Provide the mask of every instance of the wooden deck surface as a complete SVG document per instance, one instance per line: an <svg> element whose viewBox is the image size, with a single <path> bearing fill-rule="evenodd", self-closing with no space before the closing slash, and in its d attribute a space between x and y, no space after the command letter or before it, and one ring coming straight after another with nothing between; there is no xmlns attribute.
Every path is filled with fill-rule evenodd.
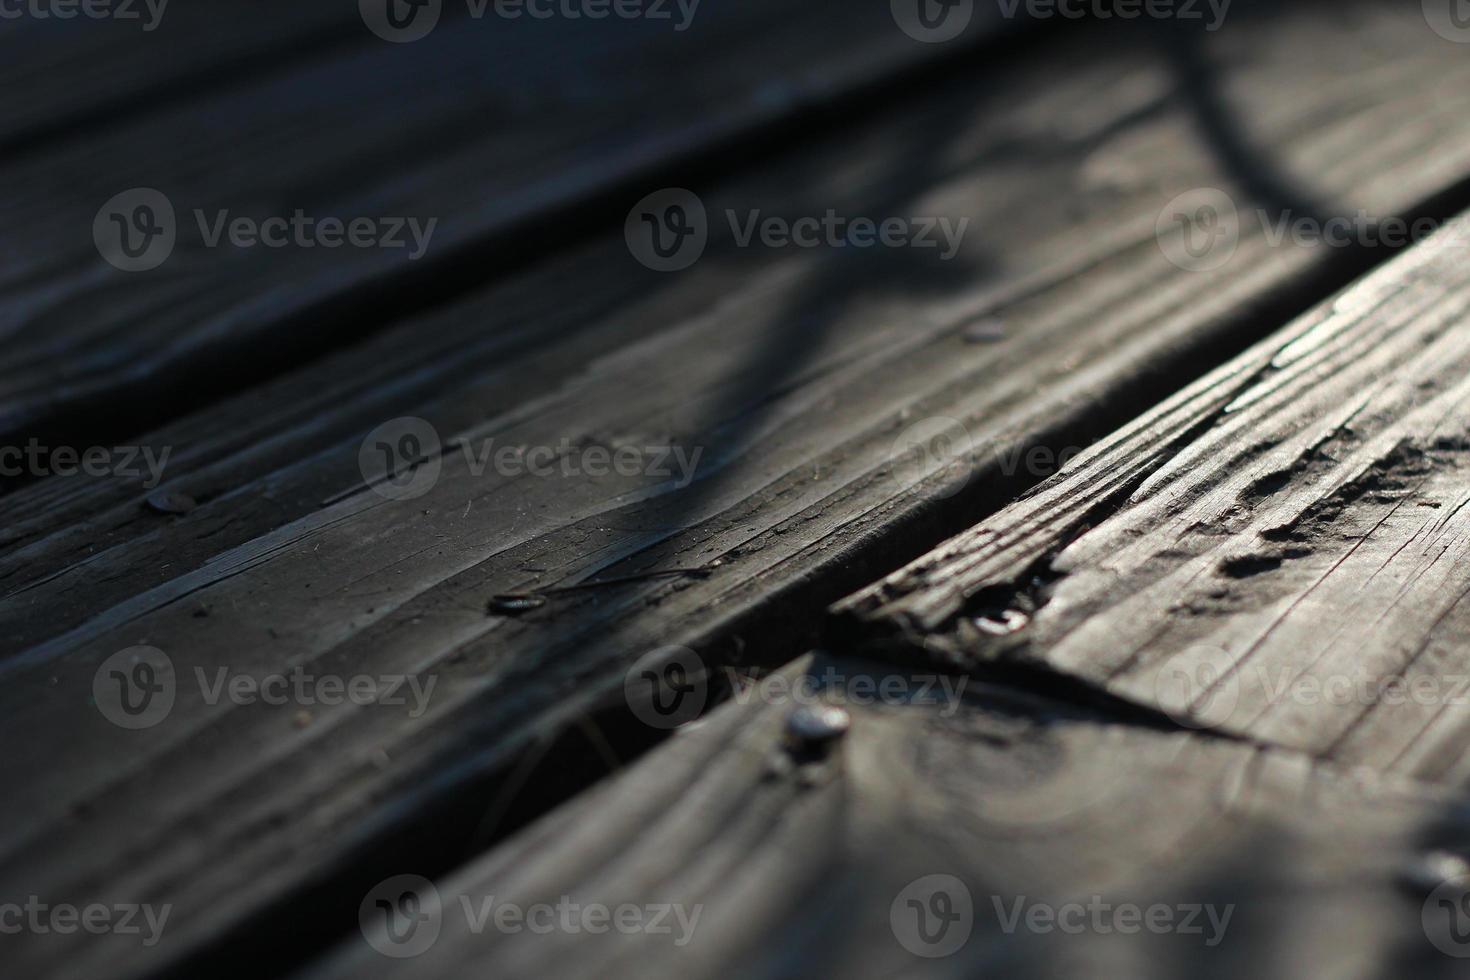
<svg viewBox="0 0 1470 980"><path fill-rule="evenodd" d="M0 203L9 219L0 274L0 447L125 447L158 470L0 476L0 736L7 742L0 819L0 955L23 977L695 975L1450 975L1470 952L1470 533L1469 281L1470 51L1416 5L1237 2L1224 24L1009 19L983 2L955 40L920 44L884 3L705 2L685 31L658 20L495 19L450 3L429 37L400 45L373 36L355 4L178 4L151 31L119 21L0 21L16 54L0 77L37 95L0 108ZM397 216L433 230L419 249L209 247L195 214L258 218L300 211L318 216ZM129 273L105 263L91 234L104 202L134 187L157 188L177 212L180 240L159 268ZM741 229L832 214L927 227L935 248L776 247ZM119 932L4 931L6 903L168 909L157 943ZM639 264L638 218L673 195L705 214L708 238L696 262L666 273ZM566 902L664 911L671 929L511 928L492 914ZM1291 232L1334 222L1355 229L1340 245ZM1168 925L1118 929L1120 907Z"/></svg>

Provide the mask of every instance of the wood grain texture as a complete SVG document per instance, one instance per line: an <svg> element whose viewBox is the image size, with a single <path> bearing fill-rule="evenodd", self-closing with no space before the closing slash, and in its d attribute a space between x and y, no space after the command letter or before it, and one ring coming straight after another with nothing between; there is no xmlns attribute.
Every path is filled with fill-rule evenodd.
<svg viewBox="0 0 1470 980"><path fill-rule="evenodd" d="M838 628L884 637L874 642L927 651L951 665L1024 662L1072 675L1186 721L1356 765L1363 764L1463 786L1470 782L1470 654L1466 653L1467 537L1470 334L1464 259L1468 230L1461 220L1090 450L1034 493L838 609Z"/></svg>
<svg viewBox="0 0 1470 980"><path fill-rule="evenodd" d="M602 239L510 283L143 439L156 458L169 453L161 491L187 493L202 505L181 520L148 511L146 477L56 478L8 496L0 546L1 618L10 650L33 647L270 531L285 527L353 488L362 435L395 415L423 414L447 440L466 437L547 392L570 412L601 420L605 407L572 407L577 399L625 400L610 389L650 360L665 376L678 370L675 356L699 350L729 397L716 395L704 376L676 379L662 409L633 405L629 415L679 411L704 431L740 423L777 391L820 403L848 383L837 378L816 398L798 382L808 354L814 371L874 353L884 375L871 456L893 463L896 438L914 423L951 415L968 430L968 490L1032 478L1023 447L1049 430L1086 430L1081 420L1123 402L1149 405L1153 386L1171 381L1161 365L1196 365L1239 334L1261 329L1263 311L1302 300L1316 270L1340 258L1327 249L1270 248L1256 235L1217 273L1185 274L1154 248L1152 222L1174 191L1231 178L1209 159L1187 107L1168 99L1171 77L1143 45L1111 57L1076 58L1079 81L1045 84L1053 69L1016 66L955 85L925 113L887 116L852 138L841 136L758 177L721 187L709 205L796 215L832 208L877 214L931 212L971 219L963 250L949 266L902 250L867 255L754 253L717 239L705 260L681 278L650 276L629 261L620 239ZM1221 72L1241 94L1237 108L1261 129L1260 140L1341 195L1387 215L1445 189L1470 161L1444 98L1437 47L1423 49L1420 88L1380 90L1381 75L1420 44L1422 24L1346 22L1339 44L1376 32L1375 45L1355 51L1361 71L1326 67L1300 84L1300 106L1273 114L1294 42L1316 27L1309 18L1278 28L1279 48L1251 49L1248 36L1221 50L1244 60ZM1339 145L1417 104L1428 128L1439 127L1444 144L1374 142L1334 169ZM785 473L813 464L844 441L842 433L874 426L806 414L812 435ZM927 469L913 460L881 482L908 505L933 506L927 487L903 494ZM1007 107L1008 96L979 104L966 84L1033 91L1033 98ZM767 436L756 432L745 445L710 448L739 460ZM939 495L967 473L936 465ZM963 162L915 165L941 145ZM999 335L969 343L966 330L999 322ZM649 345L612 361L604 357L643 340ZM681 410L695 391L712 405Z"/></svg>
<svg viewBox="0 0 1470 980"><path fill-rule="evenodd" d="M1314 976L1451 975L1458 963L1433 947L1420 919L1429 884L1418 870L1460 810L1457 798L1390 780L1343 773L1295 754L1185 733L1117 723L1015 691L976 684L955 701L924 693L925 677L820 655L758 685L602 787L418 895L438 897L437 941L414 959L390 960L369 943L395 951L372 904L364 927L304 978L518 976L1075 976L1282 976L1308 968ZM568 902L609 907L679 905L694 928L655 934L554 927L547 933L473 916ZM1114 931L1111 914L1063 913L1069 931L1007 928L1008 915L1067 905L1213 907L1220 930L1199 912L1199 932ZM849 711L851 730L829 747L792 747L787 723L798 703L782 694L793 688ZM965 922L928 920L932 944L917 935L910 885L936 874Z"/></svg>
<svg viewBox="0 0 1470 980"><path fill-rule="evenodd" d="M1167 261L1153 237L1158 213L1175 193L1205 184L1236 186L1198 127L1197 106L1176 97L1176 70L1137 32L1077 37L1042 60L1030 49L927 91L922 106L891 106L868 124L779 158L747 178L699 190L710 212L971 217L973 230L953 263L902 250L740 250L717 224L707 255L684 275L659 277L633 264L619 233L578 246L501 285L180 423L149 441L175 450L163 489L191 495L200 505L181 517L148 511L136 480L49 480L8 497L0 731L46 734L47 758L11 758L0 850L0 893L37 890L175 903L171 943L157 950L101 951L78 960L123 975L181 959L320 881L379 866L386 842L429 833L424 816L598 706L621 702L624 672L648 652L680 643L723 659L760 625L765 642L746 659L780 659L815 627L822 607L1030 482L1008 462L1019 449L1112 426L1158 385L1308 292L1339 256L1246 240L1223 270L1190 275ZM1470 167L1458 66L1414 18L1362 11L1330 22L1280 13L1211 40L1233 106L1285 166L1358 205L1389 213L1441 192ZM682 488L664 476L531 478L477 470L458 448L444 453L436 486L420 499L391 501L363 486L358 451L374 426L409 413L432 422L445 446L678 446L705 450L695 481ZM413 674L437 683L424 714L393 706L242 707L205 699L195 670L264 677L299 666L321 676ZM107 658L139 642L167 652L179 682L172 714L148 731L121 732L93 709L93 682ZM490 597L687 566L713 570L709 576L645 581L563 595L524 616L486 615ZM903 437L917 422L953 417L973 441L957 467L916 464ZM1402 141L1376 135L1412 110L1423 119ZM966 340L972 326L1002 317L1004 340ZM1337 59L1302 61L1301 51L1328 36Z"/></svg>
<svg viewBox="0 0 1470 980"><path fill-rule="evenodd" d="M382 42L359 23L360 42L319 49L318 55L159 107L83 139L66 140L0 166L0 210L7 214L0 308L0 431L7 446L38 432L83 440L96 431L120 436L174 417L173 404L193 404L359 338L384 320L493 279L502 267L575 238L589 223L598 195L635 177L746 139L942 54L903 35L884 6L755 2L705 4L684 32L667 21L446 17L429 37L409 45ZM293 217L300 210L307 218L436 220L427 249L328 247L207 245L222 212L230 220ZM173 204L179 235L173 254L155 270L127 273L104 263L91 237L95 217L114 196L134 188L157 188Z"/></svg>

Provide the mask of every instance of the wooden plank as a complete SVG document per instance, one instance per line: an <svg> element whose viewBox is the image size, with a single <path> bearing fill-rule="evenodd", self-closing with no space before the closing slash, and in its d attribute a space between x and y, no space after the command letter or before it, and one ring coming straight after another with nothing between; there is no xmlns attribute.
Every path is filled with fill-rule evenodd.
<svg viewBox="0 0 1470 980"><path fill-rule="evenodd" d="M870 128L862 146L877 164L846 161L855 145L841 140L771 176L730 188L717 203L790 212L852 201L855 210L893 207L886 200L933 191L932 209L973 220L955 271L940 265L932 300L897 294L912 270L899 253L847 264L821 256L765 256L753 266L725 241L679 282L640 274L617 240L606 240L485 295L146 438L149 455L166 461L162 491L188 494L202 506L180 521L149 511L150 474L55 479L8 496L0 569L6 600L0 612L11 650L33 647L272 530L313 514L357 479L362 435L397 415L424 414L447 441L557 385L569 404L596 384L561 380L596 363L609 383L628 374L634 355L603 368L599 358L642 340L684 332L683 350L730 349L708 374L754 373L750 399L763 400L757 361L768 341L782 341L784 324L861 283L888 278L886 305L830 316L812 351L845 358L849 341L881 345L899 377L872 456L887 463L904 423L951 414L969 430L975 485L990 477L1009 487L1032 477L1016 448L1046 429L1097 430L1078 421L1150 397L1125 394L1127 383L1168 383L1161 365L1198 362L1316 284L1315 272L1342 257L1322 249L1268 249L1258 238L1247 240L1223 271L1185 276L1150 247L1156 210L1180 187L1230 176L1211 167L1186 117L1164 110L1168 77L1094 55L1095 74L1077 84L1040 85L1044 76L1011 65L989 82L1031 87L1035 100L986 120L971 111L972 94L952 87L947 101L900 129L888 119ZM1259 118L1263 136L1320 173L1323 184L1388 214L1445 189L1467 164L1447 107L1425 124L1445 131L1446 144L1388 144L1382 157L1359 157L1329 167L1343 141L1436 89L1444 66L1426 59L1420 88L1377 92L1381 74L1419 43L1419 28L1402 20L1360 24L1348 19L1342 43L1376 29L1393 48L1380 64L1365 47L1356 56L1381 72L1321 108L1316 89L1352 80L1332 69L1302 85L1304 105L1274 116L1263 110L1287 71L1285 45L1238 69L1242 113ZM948 129L959 146L1028 139L1045 161L1021 162L1009 151L981 154L971 166L912 181L907 144L922 145ZM699 321L710 301L754 279L754 267L773 285L715 319ZM1071 99L1071 134L1026 137L1034 118ZM1133 85L1119 97L1082 98L1088 87L1122 77ZM547 304L544 294L566 280L578 283L578 305ZM812 433L827 450L842 443L845 422ZM702 376L665 402L671 408L707 386ZM944 506L922 494L903 494L905 507ZM1167 169L1137 170L1168 152L1180 158ZM824 449L800 450L792 471L811 464ZM917 481L923 469L912 466L887 485ZM1009 319L998 338L982 329L1000 315ZM652 345L647 354L671 365L674 351ZM1059 203L1057 184L1088 192ZM930 339L905 328L908 319L925 322ZM726 339L736 323L759 325L738 338ZM921 349L912 364L899 350L911 341ZM602 419L603 406L567 409ZM1315 113L1319 127L1301 132L1302 118ZM767 358L779 365L788 347Z"/></svg>
<svg viewBox="0 0 1470 980"><path fill-rule="evenodd" d="M704 4L686 31L664 21L446 18L429 37L409 45L380 42L358 24L363 40L194 99L171 103L83 141L64 141L0 166L1 202L13 230L0 283L0 333L8 352L0 377L0 442L17 446L30 436L99 438L146 430L193 406L358 338L400 314L435 304L544 248L565 246L602 215L599 196L638 176L751 139L959 49L917 43L902 33L880 5L804 6L758 1ZM398 220L380 228L403 248L299 247L244 247L207 245L225 211L228 219ZM103 261L92 232L100 211L127 216L142 199L122 196L138 188L158 189L173 209L177 243L155 236L161 266L125 273ZM167 209L154 201L154 217L167 222ZM401 223L417 221L418 239Z"/></svg>
<svg viewBox="0 0 1470 980"><path fill-rule="evenodd" d="M0 861L0 892L107 894L172 902L178 909L167 948L82 958L120 973L176 962L233 934L263 908L290 908L317 884L373 872L393 844L446 835L445 847L468 847L434 818L540 740L622 696L623 673L653 649L686 643L720 663L749 636L762 641L744 657L780 660L816 626L818 609L1032 480L1003 462L1017 449L1126 419L1146 390L1312 293L1343 257L1308 249L1275 251L1254 235L1220 271L1189 275L1166 260L1153 239L1159 211L1177 192L1206 183L1231 186L1145 38L1123 33L1079 36L1044 57L1031 48L929 91L921 108L893 106L866 126L782 159L748 179L701 190L709 212L972 217L975 231L950 265L900 250L742 251L718 225L704 259L681 275L657 277L632 263L621 234L588 243L493 290L251 393L155 438L177 450L163 490L190 494L200 505L178 518L146 509L136 481L54 480L18 493L6 573L3 732L46 732L47 759L12 759ZM1333 192L1385 213L1441 192L1470 167L1457 63L1423 42L1422 22L1377 11L1322 22L1284 12L1218 36L1233 101L1259 140ZM321 676L413 674L437 683L425 713L392 706L245 707L206 699L194 671L265 677L299 666ZM689 487L661 475L534 477L473 469L492 436L496 446L677 446L706 453ZM152 729L121 733L91 706L99 667L138 642L166 651L180 680L171 715ZM364 486L358 453L372 428L408 413L429 420L452 451L443 454L436 486L417 500L389 500ZM904 463L912 425L947 415L972 433L969 487L948 497L955 474ZM486 613L492 596L692 566L713 574L566 593L522 616ZM1378 136L1411 106L1426 113L1422 132L1400 142ZM1302 62L1301 48L1330 43L1334 62ZM1003 341L970 330L994 316L1005 318Z"/></svg>
<svg viewBox="0 0 1470 980"><path fill-rule="evenodd" d="M1291 753L1111 720L1016 691L976 684L956 701L940 696L927 676L821 655L750 688L745 704L730 704L602 787L457 872L431 882L410 865L365 895L362 927L305 978L516 976L689 976L1138 975L1155 969L1182 976L1291 975L1307 963L1316 976L1450 975L1459 962L1437 950L1430 935L1456 950L1451 934L1423 915L1436 861L1452 874L1467 867L1459 860L1432 857L1436 826L1455 799L1400 782L1339 772ZM791 741L792 715L815 703L842 707L851 718L848 734L825 746ZM669 907L667 934L626 927L594 932L597 906L638 908L650 925L659 907ZM424 920L389 935L376 900L397 901L407 889L417 895ZM921 926L909 898L935 914ZM949 905L923 903L937 892ZM518 922L504 908L526 910Z"/></svg>
<svg viewBox="0 0 1470 980"><path fill-rule="evenodd" d="M1059 671L1186 721L1341 761L1469 786L1470 660L1462 641L1469 627L1465 455L1470 423L1464 249L1469 231L1463 218L1100 444L1032 494L838 609L839 629L882 636L874 643L928 652L954 666L1023 662Z"/></svg>
<svg viewBox="0 0 1470 980"><path fill-rule="evenodd" d="M196 97L207 87L228 85L276 67L308 52L321 53L330 45L367 41L371 38L354 3L304 4L281 0L215 0L206 4L187 0L120 0L106 5L90 5L105 15L87 17L79 4L68 17L50 15L65 5L10 4L0 29L7 56L0 65L0 87L21 97L8 98L0 108L0 147L10 153L34 150L49 141L74 137L82 127L109 128L183 98ZM49 16L35 17L35 9L46 11Z"/></svg>

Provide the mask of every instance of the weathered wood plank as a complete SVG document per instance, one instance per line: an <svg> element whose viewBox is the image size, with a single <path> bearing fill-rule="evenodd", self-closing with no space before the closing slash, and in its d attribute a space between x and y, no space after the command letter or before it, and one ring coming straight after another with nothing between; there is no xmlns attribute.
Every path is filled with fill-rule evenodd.
<svg viewBox="0 0 1470 980"><path fill-rule="evenodd" d="M820 655L749 689L745 704L729 704L613 780L447 878L389 881L365 895L362 928L302 978L518 976L890 976L1063 975L1283 976L1308 968L1314 976L1450 975L1459 962L1437 950L1422 922L1433 846L1461 800L1400 782L1339 772L1291 753L1113 721L1010 690L976 684L956 701L941 696L929 677ZM791 742L791 715L813 702L845 708L849 733L824 747ZM669 933L582 927L584 908L626 905L642 910L671 905ZM376 899L397 900L412 889L426 918L389 936ZM1115 915L1129 905L1154 911L1134 924ZM1090 910L1061 912L1064 929L1046 915L1074 902ZM549 921L532 907L569 908ZM531 919L509 918L505 907L524 909ZM1447 928L1432 935L1456 950ZM911 897L930 915L921 927Z"/></svg>
<svg viewBox="0 0 1470 980"><path fill-rule="evenodd" d="M1025 50L831 140L740 181L701 190L710 213L971 217L974 230L952 263L904 250L783 252L737 249L717 221L705 258L681 275L658 278L632 263L621 235L589 243L439 315L421 319L160 434L179 460L164 486L201 502L181 518L145 511L136 481L53 480L12 495L0 715L4 732L47 732L48 758L9 758L0 889L111 895L175 903L173 941L164 949L104 957L116 973L177 961L320 881L378 866L385 841L423 835L461 790L600 704L620 701L623 673L650 650L683 642L719 660L760 624L760 659L779 659L816 624L815 610L1030 482L1006 462L1017 449L1111 425L1161 381L1302 300L1342 258L1312 249L1271 250L1256 232L1223 269L1191 276L1168 262L1153 240L1159 210L1179 191L1207 183L1233 187L1147 40L1127 33L1077 37L1045 57ZM1442 192L1470 168L1459 63L1425 42L1419 19L1371 12L1322 22L1281 12L1213 40L1235 105L1290 168L1314 174L1320 189L1387 213ZM282 709L208 701L195 673L264 677L299 666L318 676L420 675L437 683L426 711L343 705ZM689 486L659 475L534 477L474 468L492 436L497 447L677 446L706 453ZM452 450L443 455L436 486L417 500L388 500L363 486L358 451L373 427L407 413L429 420ZM137 642L166 651L179 679L172 713L154 729L121 733L90 705L100 666ZM930 473L907 458L906 429L944 415L969 429L968 488L950 497L955 470ZM485 615L493 595L690 566L714 570L708 577L636 582L563 595L524 616ZM1412 109L1424 113L1423 131L1397 142L1377 136ZM972 326L1001 315L1006 339L978 344ZM1302 62L1301 48L1327 44L1334 62Z"/></svg>
<svg viewBox="0 0 1470 980"><path fill-rule="evenodd" d="M1470 786L1470 657L1463 644L1470 618L1462 600L1469 593L1466 452L1470 439L1470 337L1464 251L1469 231L1463 219L1098 445L1034 493L838 609L839 629L883 635L882 643L928 652L953 665L1024 662L1060 671L1188 721L1353 764L1362 764Z"/></svg>
<svg viewBox="0 0 1470 980"><path fill-rule="evenodd" d="M7 216L0 301L0 439L9 446L35 433L76 438L143 431L233 387L264 378L470 286L478 286L531 252L572 241L598 216L598 194L688 158L737 144L955 50L916 43L897 28L885 4L801 5L756 1L705 3L684 32L668 21L446 18L429 37L407 46L382 42L357 25L365 40L131 120L127 124L0 165L0 208ZM100 209L137 187L162 191L173 211L177 242L154 236L162 265L145 271L123 272L102 261L92 234ZM373 219L398 247L302 247L291 230L284 247L233 247L229 233L209 245L225 220L293 219L298 212L311 221ZM129 218L141 199L125 198L111 212ZM168 222L166 208L154 202L152 225ZM417 239L401 222L418 222Z"/></svg>
<svg viewBox="0 0 1470 980"><path fill-rule="evenodd" d="M1096 59L1095 75L1072 86L1012 67L987 82L1031 87L1038 94L1006 114L978 119L962 89L903 128L880 123L861 144L871 163L848 160L853 144L838 142L773 177L737 186L712 203L792 214L841 202L857 210L896 209L889 201L937 187L929 208L973 221L958 261L948 267L893 253L845 263L830 255L761 257L754 267L727 240L679 282L647 276L629 262L620 242L605 240L500 290L381 337L366 346L146 438L155 459L168 453L162 490L189 494L204 505L181 521L146 511L149 475L54 479L8 496L0 571L6 598L1 616L10 649L35 646L144 591L201 567L207 560L314 512L357 477L361 435L396 414L425 414L448 440L624 346L669 333L761 270L773 286L717 320L687 326L688 350L743 342L709 373L750 371L804 345L842 355L848 340L936 347L923 363L892 365L914 396L894 405L904 416L885 425L879 457L889 459L902 422L951 413L969 429L972 454L985 471L1016 471L1029 465L1014 447L1116 401L1125 382L1166 383L1157 364L1229 344L1228 331L1250 330L1283 292L1291 303L1336 256L1323 249L1268 249L1257 236L1218 274L1184 275L1150 247L1152 218L1176 188L1231 176L1212 168L1184 115L1167 111L1167 76L1120 59ZM1318 171L1324 186L1388 213L1444 190L1467 164L1447 106L1426 121L1445 133L1445 145L1391 144L1384 154L1329 167L1341 143L1438 89L1445 65L1428 60L1407 90L1347 89L1353 75L1380 75L1420 43L1421 28L1401 20L1346 27L1343 42L1376 28L1391 47L1381 63L1360 49L1365 70L1340 77L1334 67L1301 83L1301 106L1273 117L1265 108L1281 85L1289 43L1252 66L1248 46L1240 45L1241 113L1259 118L1263 140ZM961 168L923 177L912 172L911 150L952 133L956 146L1002 145ZM887 299L870 311L818 313L822 302L838 307L858 282ZM956 334L972 320L984 327L992 315L1008 317L1000 335L972 344ZM803 316L822 325L820 341L784 337L786 323ZM545 293L567 279L578 283L578 305L547 306ZM1072 114L1056 124L1034 120L1070 99ZM1087 88L1113 80L1123 95L1082 98ZM930 322L932 342L907 329L903 318ZM932 298L898 294L933 276ZM758 324L761 332L726 341L734 323ZM1333 82L1342 95L1323 107L1314 101ZM1314 113L1321 125L1303 134L1299 122ZM1077 197L1059 201L1058 184L1077 189ZM597 376L610 384L625 361ZM1038 401L1031 386L1056 382ZM596 386L583 380L563 400ZM923 473L913 465L894 484ZM755 362L769 343L778 353ZM1125 397L1146 405L1147 392Z"/></svg>

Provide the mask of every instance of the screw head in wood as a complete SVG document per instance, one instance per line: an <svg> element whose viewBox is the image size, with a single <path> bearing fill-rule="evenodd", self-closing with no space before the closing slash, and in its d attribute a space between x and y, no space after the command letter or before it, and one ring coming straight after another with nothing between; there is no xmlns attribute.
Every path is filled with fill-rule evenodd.
<svg viewBox="0 0 1470 980"><path fill-rule="evenodd" d="M156 513L180 516L190 513L197 507L196 501L187 494L181 492L158 490L149 495L146 499L147 506Z"/></svg>
<svg viewBox="0 0 1470 980"><path fill-rule="evenodd" d="M974 619L974 624L982 633L993 636L1007 636L1020 631L1030 624L1030 616L1026 613L1012 608L997 613L984 615Z"/></svg>
<svg viewBox="0 0 1470 980"><path fill-rule="evenodd" d="M1400 879L1407 888L1414 891L1431 891L1449 881L1453 881L1470 875L1470 863L1456 854L1441 850L1435 850L1417 856L1406 862L1400 872Z"/></svg>
<svg viewBox="0 0 1470 980"><path fill-rule="evenodd" d="M845 709L833 706L802 706L793 712L787 719L787 734L793 741L803 744L817 744L829 742L843 737L851 726L851 717Z"/></svg>

